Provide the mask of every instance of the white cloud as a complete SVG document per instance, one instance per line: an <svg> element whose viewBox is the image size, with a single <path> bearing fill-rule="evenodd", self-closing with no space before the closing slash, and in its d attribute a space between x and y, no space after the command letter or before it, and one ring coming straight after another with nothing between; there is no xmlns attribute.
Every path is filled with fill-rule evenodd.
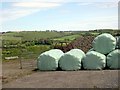
<svg viewBox="0 0 120 90"><path fill-rule="evenodd" d="M48 2L47 3L43 2L14 2L10 4L12 5L10 7L6 9L2 9L0 10L1 14L2 22L9 21L10 20L14 20L28 15L38 12L38 11L48 9L62 5L60 3L56 3Z"/></svg>
<svg viewBox="0 0 120 90"><path fill-rule="evenodd" d="M0 0L0 2L55 2L62 3L60 2L64 3L62 2L68 2L72 0ZM74 1L75 0L73 0L73 1Z"/></svg>
<svg viewBox="0 0 120 90"><path fill-rule="evenodd" d="M106 17L96 17L84 20L81 21L81 20L76 21L72 22L74 21L69 22L65 22L59 23L61 22L51 23L48 25L44 23L41 25L39 25L33 28L27 29L26 27L25 29L21 27L19 28L12 27L14 31L21 30L29 30L27 31L32 30L30 31L35 30L44 30L42 31L47 30L56 30L61 31L74 30L72 31L77 30L88 30L103 29L117 29L118 27L118 17L116 16L110 16ZM5 27L5 30L9 30L9 28Z"/></svg>
<svg viewBox="0 0 120 90"><path fill-rule="evenodd" d="M50 7L48 8L53 7L60 6L62 4L58 3L46 2L17 2L19 3L14 3L13 6L16 7L30 8L47 8Z"/></svg>
<svg viewBox="0 0 120 90"><path fill-rule="evenodd" d="M118 7L118 3L116 2L99 2L101 3L96 3L95 6L102 8L111 8Z"/></svg>
<svg viewBox="0 0 120 90"><path fill-rule="evenodd" d="M82 20L79 20L75 22L66 22L61 24L57 24L59 23L52 25L51 23L48 27L47 25L48 28L42 27L40 28L44 30L44 29L48 29L61 30L87 30L102 29L110 29L108 28L113 29L117 29L118 27L118 17L116 16L109 16L107 17L98 17L94 18L96 17L90 19L84 20L80 21Z"/></svg>
<svg viewBox="0 0 120 90"><path fill-rule="evenodd" d="M92 2L93 3L87 2L81 2L77 4L81 6L91 5L94 3Z"/></svg>
<svg viewBox="0 0 120 90"><path fill-rule="evenodd" d="M1 13L2 18L2 22L9 21L10 20L14 20L18 18L26 16L36 12L40 10L36 9L37 10L32 9L26 9L28 10L24 9L18 9L20 10L16 9L8 9L6 10L2 10L2 15Z"/></svg>
<svg viewBox="0 0 120 90"><path fill-rule="evenodd" d="M100 8L111 8L118 7L118 2L81 2L77 4L83 6L89 5Z"/></svg>
<svg viewBox="0 0 120 90"><path fill-rule="evenodd" d="M81 28L86 29L96 29L107 28L111 28L115 29L116 28L117 30L118 26L118 17L116 16L110 16L106 17L99 17L92 19L94 18L90 19L84 21L76 22L76 25L72 27L74 28L77 27L75 28L80 28L83 29Z"/></svg>
<svg viewBox="0 0 120 90"><path fill-rule="evenodd" d="M6 21L10 20L14 20L18 18L26 16L39 11L41 10L53 8L59 6L63 4L61 3L67 2L71 2L74 0L65 0L67 1L63 0L36 0L32 1L34 0L29 0L29 2L24 2L28 0L24 0L18 1L20 0L14 0L14 2L11 1L13 0L9 0L10 3L10 1L12 2L9 8L10 9L7 9L1 10L2 14L1 13L2 17L1 17L3 22ZM81 1L81 3L77 3L80 5L93 5L100 8L104 8L117 7L117 2L107 2L109 3L105 2L100 2L102 3L94 2L88 2L90 1L86 2L82 2L82 1L83 0L76 0L73 2L79 2ZM67 13L69 12L63 11L63 13ZM7 3L7 0L3 0L4 3L6 1Z"/></svg>
<svg viewBox="0 0 120 90"><path fill-rule="evenodd" d="M3 2L32 2L36 1L45 2L64 2L62 3L67 2L119 2L119 0L0 0Z"/></svg>

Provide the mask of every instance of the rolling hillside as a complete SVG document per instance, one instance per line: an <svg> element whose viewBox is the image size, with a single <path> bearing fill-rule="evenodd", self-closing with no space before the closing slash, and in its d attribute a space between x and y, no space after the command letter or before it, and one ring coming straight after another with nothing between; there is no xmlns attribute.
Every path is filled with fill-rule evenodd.
<svg viewBox="0 0 120 90"><path fill-rule="evenodd" d="M3 41L4 40L22 40L20 39L29 41L33 40L44 39L50 38L49 39L61 37L68 35L70 35L70 33L68 32L60 32L52 31L54 32L44 31L24 31L20 32L9 32L2 34Z"/></svg>

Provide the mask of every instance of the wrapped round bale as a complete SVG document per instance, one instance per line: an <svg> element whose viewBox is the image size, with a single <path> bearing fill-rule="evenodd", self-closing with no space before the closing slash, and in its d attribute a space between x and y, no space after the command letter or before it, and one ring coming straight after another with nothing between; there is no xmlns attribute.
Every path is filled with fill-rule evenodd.
<svg viewBox="0 0 120 90"><path fill-rule="evenodd" d="M41 54L38 58L37 62L37 66L39 70L56 70L58 67L58 61L60 57L64 54L61 50L57 49L54 49L47 51Z"/></svg>
<svg viewBox="0 0 120 90"><path fill-rule="evenodd" d="M111 34L105 33L103 34L102 34L96 37L93 41L92 45L95 51L99 52L103 54L107 54L113 50L115 49L116 45L116 40Z"/></svg>
<svg viewBox="0 0 120 90"><path fill-rule="evenodd" d="M118 49L115 50L111 52L107 55L107 66L112 69L120 69L120 50Z"/></svg>
<svg viewBox="0 0 120 90"><path fill-rule="evenodd" d="M86 55L85 54L82 50L78 49L73 49L69 51L62 56L59 61L59 65L62 70L77 70L81 69L81 62L82 58Z"/></svg>
<svg viewBox="0 0 120 90"><path fill-rule="evenodd" d="M106 64L106 56L105 55L95 51L91 51L87 53L85 57L84 57L82 61L83 65L84 70L85 69L90 69L88 70L93 69L99 69L99 70L104 68Z"/></svg>

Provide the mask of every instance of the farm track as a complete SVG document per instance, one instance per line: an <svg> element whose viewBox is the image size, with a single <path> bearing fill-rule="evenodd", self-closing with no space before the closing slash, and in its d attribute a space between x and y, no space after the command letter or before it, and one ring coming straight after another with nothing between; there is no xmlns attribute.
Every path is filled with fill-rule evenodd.
<svg viewBox="0 0 120 90"><path fill-rule="evenodd" d="M3 83L2 81L3 88L117 88L119 84L118 83L118 79L120 83L120 77L119 79L118 74L119 70L100 70L102 71L96 70L89 70L71 71L48 71L44 72L38 71L34 71L32 70L36 68L36 61L34 60L29 60L23 61L23 69L19 69L19 61L15 60L7 62L3 62Z"/></svg>
<svg viewBox="0 0 120 90"><path fill-rule="evenodd" d="M32 70L36 68L36 60L22 60L22 65L23 69L20 69L20 65L19 60L11 60L9 61L5 62L7 61L2 62L2 84L5 84L10 82L18 78L23 77L27 75L29 75L33 73L33 71Z"/></svg>
<svg viewBox="0 0 120 90"><path fill-rule="evenodd" d="M118 74L119 70L106 70L96 71L92 70L90 71L86 70L82 70L80 71L50 71L42 72L38 71L34 73L30 74L32 75L27 75L23 77L22 77L10 82L3 85L3 88L118 88L120 84L120 83L117 82L120 82L120 77L119 79Z"/></svg>
<svg viewBox="0 0 120 90"><path fill-rule="evenodd" d="M53 71L41 72L39 71L30 75L28 75L24 77L17 79L9 83L3 85L3 88L118 88L119 86L118 82L120 82L120 77L119 79L118 74L119 70L103 70L99 71L95 70L97 71L91 70L92 71L85 70L82 70L78 71Z"/></svg>

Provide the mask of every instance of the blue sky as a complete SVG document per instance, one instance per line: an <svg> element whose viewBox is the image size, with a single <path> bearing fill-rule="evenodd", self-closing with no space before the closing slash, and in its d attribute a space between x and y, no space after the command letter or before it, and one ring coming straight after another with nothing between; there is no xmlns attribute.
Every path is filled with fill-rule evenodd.
<svg viewBox="0 0 120 90"><path fill-rule="evenodd" d="M30 1L25 0L21 0L21 2L16 0L3 0L1 4L2 4L2 7L0 8L1 16L0 20L2 25L2 31L21 31L25 30L27 31L42 30L40 31L49 30L65 31L69 30L85 30L104 29L117 29L118 27L118 0L108 0L109 2L102 0L78 0L53 0L28 0Z"/></svg>

